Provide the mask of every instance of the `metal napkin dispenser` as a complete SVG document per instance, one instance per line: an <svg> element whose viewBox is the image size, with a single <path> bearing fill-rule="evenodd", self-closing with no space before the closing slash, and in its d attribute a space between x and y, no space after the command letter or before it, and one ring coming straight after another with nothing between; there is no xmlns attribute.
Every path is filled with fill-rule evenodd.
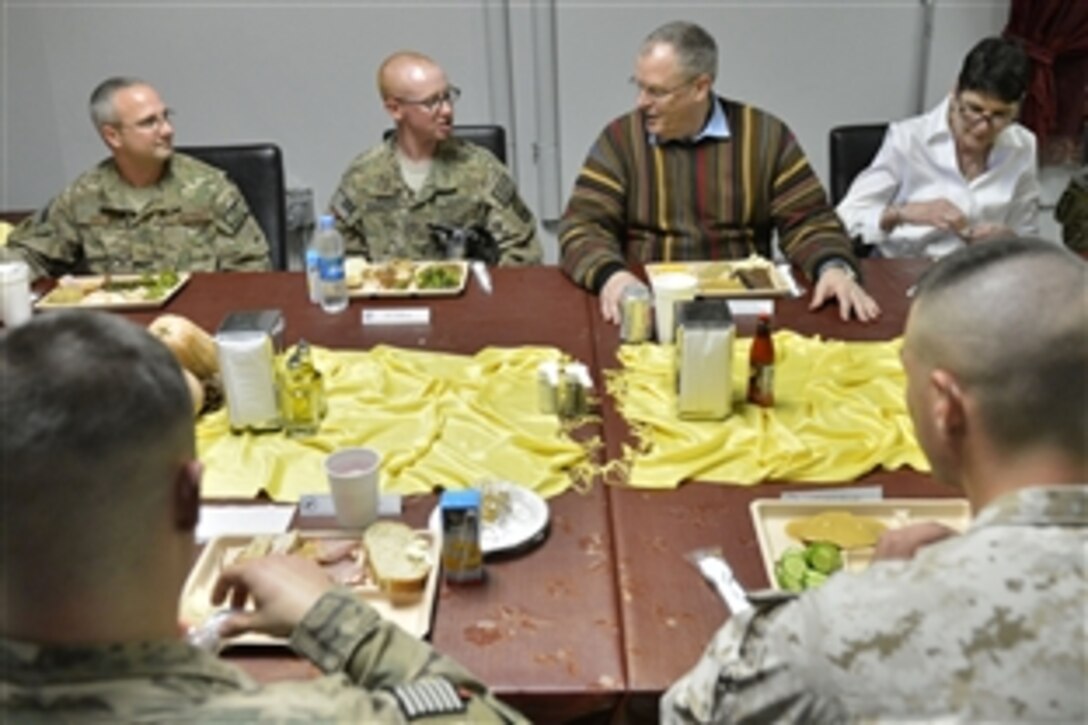
<svg viewBox="0 0 1088 725"><path fill-rule="evenodd" d="M281 427L275 372L275 355L282 351L284 326L282 313L277 310L258 310L232 313L226 317L216 333L217 348L231 431L238 432L245 430L275 430Z"/></svg>
<svg viewBox="0 0 1088 725"><path fill-rule="evenodd" d="M720 420L729 416L732 410L732 368L735 328L727 301L723 299L701 299L677 303L676 363L677 411L679 417L689 419L709 419Z"/></svg>

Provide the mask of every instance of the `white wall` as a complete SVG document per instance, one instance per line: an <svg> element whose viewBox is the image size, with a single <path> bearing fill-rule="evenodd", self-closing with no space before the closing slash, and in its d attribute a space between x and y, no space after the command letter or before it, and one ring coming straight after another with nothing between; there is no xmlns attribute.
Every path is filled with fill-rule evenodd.
<svg viewBox="0 0 1088 725"><path fill-rule="evenodd" d="M535 209L539 198L533 146L536 136L533 10L549 0L342 0L338 2L270 0L114 0L110 2L0 0L0 209L36 208L106 153L87 118L86 99L94 85L109 74L137 74L153 82L177 113L178 144L276 140L284 150L289 186L313 187L318 205L324 205L350 158L376 141L388 123L373 87L375 67L391 51L408 46L434 55L465 92L457 109L458 123L489 122L495 113L488 69L506 60L488 45L487 7L507 2L512 57L514 163L525 200ZM717 39L722 53L717 91L758 104L789 122L821 177L827 179L827 130L837 124L898 118L915 113L923 13L921 0L725 0L694 2L675 0L555 0L557 47L553 62L558 71L561 198L565 200L590 143L607 121L631 108L635 99L628 81L640 39L657 24L681 17L703 23ZM1009 0L935 1L933 50L926 81L926 105L934 103L952 85L964 52L980 37L1002 30ZM549 258L555 259L554 238L547 234Z"/></svg>

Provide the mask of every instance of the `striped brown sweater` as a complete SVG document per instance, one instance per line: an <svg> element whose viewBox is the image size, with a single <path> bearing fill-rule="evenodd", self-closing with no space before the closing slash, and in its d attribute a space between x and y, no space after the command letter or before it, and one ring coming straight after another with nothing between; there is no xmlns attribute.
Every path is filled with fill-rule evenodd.
<svg viewBox="0 0 1088 725"><path fill-rule="evenodd" d="M821 262L832 256L845 259L857 269L850 242L794 136L783 122L752 106L720 98L731 131L729 139L704 139L695 143L673 142L651 146L640 112L635 111L613 121L597 138L577 179L559 228L563 270L578 284L597 292L612 273L627 266L654 261L743 258L755 252L770 258L772 230L777 229L782 251L811 277Z"/></svg>

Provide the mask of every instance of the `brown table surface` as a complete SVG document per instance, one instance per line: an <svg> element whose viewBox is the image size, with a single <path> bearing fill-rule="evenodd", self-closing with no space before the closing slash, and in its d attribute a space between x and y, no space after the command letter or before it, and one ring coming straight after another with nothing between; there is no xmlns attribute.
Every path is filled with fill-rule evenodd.
<svg viewBox="0 0 1088 725"><path fill-rule="evenodd" d="M783 489L816 488L775 482L749 487L692 482L672 491L649 492L597 485L589 494L569 492L550 501L552 520L547 542L527 554L490 564L488 584L477 588L440 588L431 639L437 648L460 661L492 686L499 695L539 723L577 719L655 720L657 701L664 689L694 663L714 631L729 616L724 606L682 555L701 546L721 546L745 588L767 586L747 508L755 497L776 497ZM363 350L381 344L470 354L490 345L552 345L591 365L599 386L601 369L617 367L618 328L602 321L596 299L575 288L556 267L493 270L495 295L487 296L471 281L462 296L424 300L354 300L346 313L330 316L307 302L303 274L281 272L238 275L197 274L164 309L126 313L145 324L163 311L183 314L212 331L230 310L270 308L284 310L288 345L303 336L316 345ZM901 334L909 302L905 292L927 265L919 261L865 260L866 286L885 310L877 323L842 322L834 305L809 313L807 297L777 302L774 326L829 338L863 340L889 339ZM313 667L282 652L237 652L229 657L264 681L313 676ZM887 496L950 495L927 476L904 470L871 472L860 483L882 485ZM363 307L430 306L432 323L424 327L361 327L360 316ZM629 431L606 395L602 411L606 456L616 458ZM433 497L405 499L404 520L422 526L433 505ZM740 334L752 334L754 318L737 318Z"/></svg>
<svg viewBox="0 0 1088 725"><path fill-rule="evenodd" d="M719 547L732 566L741 585L750 590L768 586L748 508L753 499L778 497L784 490L827 489L827 484L810 485L778 483L744 486L689 482L674 490L650 491L610 487L609 493L619 581L628 691L621 720L655 722L661 693L696 662L712 635L730 616L719 597L683 557L697 548ZM912 260L864 260L865 285L882 307L883 315L876 323L841 322L836 305L809 312L810 297L777 301L772 326L827 338L853 340L885 340L901 335L910 301L905 293L929 263ZM940 496L955 495L926 476L910 470L891 471L877 470L856 481L844 481L842 485L881 485L885 496ZM598 363L604 368L619 368L616 357L619 341L617 328L604 322L597 307L592 309ZM630 441L627 426L610 397L604 396L603 411L607 457L619 458L623 441ZM741 335L753 334L755 317L747 316L735 319Z"/></svg>
<svg viewBox="0 0 1088 725"><path fill-rule="evenodd" d="M596 485L588 495L571 491L550 500L551 519L549 535L542 545L528 553L487 565L488 581L483 587L440 588L431 635L431 642L487 682L500 696L538 722L570 720L591 715L607 718L617 707L625 688L616 585L606 490ZM146 323L165 311L184 315L213 332L230 310L280 308L285 316L285 341L290 344L302 337L317 345L346 349L368 349L379 344L469 354L488 346L552 345L595 368L588 309L592 299L569 281L556 267L494 270L494 295L485 295L472 277L463 295L448 298L408 299L354 299L345 313L330 315L308 302L302 273L195 274L183 290L162 309L125 313L129 318ZM314 667L282 650L227 653L228 657L262 681L314 676ZM431 325L411 327L362 327L360 320L363 308L430 306ZM435 501L431 496L404 500L404 519L423 527Z"/></svg>

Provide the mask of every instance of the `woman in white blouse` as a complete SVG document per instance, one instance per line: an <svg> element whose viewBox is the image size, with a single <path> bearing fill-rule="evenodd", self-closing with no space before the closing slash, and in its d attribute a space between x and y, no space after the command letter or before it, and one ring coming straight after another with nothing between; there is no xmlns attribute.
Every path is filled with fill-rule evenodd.
<svg viewBox="0 0 1088 725"><path fill-rule="evenodd" d="M857 176L837 210L849 233L876 247L884 257L940 257L968 243L1014 234L1036 236L1039 197L1035 136L1015 121L1028 83L1030 62L1020 46L999 38L985 38L966 57L954 91L929 113L892 124L872 164Z"/></svg>

